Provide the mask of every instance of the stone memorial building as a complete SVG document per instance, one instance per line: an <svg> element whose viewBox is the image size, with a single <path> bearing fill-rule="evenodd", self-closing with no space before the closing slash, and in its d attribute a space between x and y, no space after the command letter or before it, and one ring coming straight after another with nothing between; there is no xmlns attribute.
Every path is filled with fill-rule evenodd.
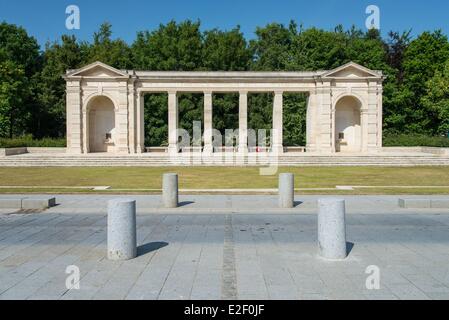
<svg viewBox="0 0 449 320"><path fill-rule="evenodd" d="M179 146L177 129L179 120L178 103L178 93L204 93L204 112L203 153L212 153L212 135L213 93L239 93L239 129L237 151L244 152L248 150L247 115L249 93L273 93L273 119L272 128L279 133L273 136L270 150L281 153L289 149L283 145L283 93L308 93L307 117L306 152L327 154L336 152L365 154L378 152L382 147L382 83L384 78L381 71L371 70L352 62L330 71L296 72L172 72L119 70L99 62L97 62L76 70L70 70L64 75L67 85L67 152L74 154L105 152L120 154L141 153L145 151L144 112L144 94L149 93L168 93L168 151L172 154L179 153Z"/></svg>

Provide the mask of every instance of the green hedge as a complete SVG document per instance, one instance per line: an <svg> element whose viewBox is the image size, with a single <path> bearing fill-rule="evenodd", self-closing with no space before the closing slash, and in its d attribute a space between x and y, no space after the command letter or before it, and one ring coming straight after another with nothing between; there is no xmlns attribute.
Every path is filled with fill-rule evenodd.
<svg viewBox="0 0 449 320"><path fill-rule="evenodd" d="M449 137L439 136L413 135L402 134L398 135L393 135L385 135L383 141L383 146L388 147L414 147L418 146L437 147L449 147Z"/></svg>
<svg viewBox="0 0 449 320"><path fill-rule="evenodd" d="M24 137L11 138L13 139L7 138L0 138L0 148L28 147L66 147L66 138L51 138L33 139L32 136L22 136Z"/></svg>

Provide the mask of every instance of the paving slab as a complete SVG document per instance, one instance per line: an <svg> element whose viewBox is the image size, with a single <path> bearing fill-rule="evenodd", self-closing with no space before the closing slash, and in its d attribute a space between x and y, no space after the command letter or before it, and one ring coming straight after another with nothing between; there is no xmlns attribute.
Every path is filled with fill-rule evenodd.
<svg viewBox="0 0 449 320"><path fill-rule="evenodd" d="M449 209L449 199L432 199L431 202L431 207L437 209Z"/></svg>
<svg viewBox="0 0 449 320"><path fill-rule="evenodd" d="M54 197L42 197L40 198L26 198L22 199L22 209L47 209L55 206L56 204L56 198Z"/></svg>
<svg viewBox="0 0 449 320"><path fill-rule="evenodd" d="M179 196L180 207L175 209L162 209L161 196L157 195L126 195L136 200L137 210L142 213L154 214L158 213L163 214L203 214L222 213L267 214L271 213L306 214L316 214L317 199L336 196L320 196L295 194L295 207L291 209L278 209L278 198L274 195L244 195L183 195ZM363 214L380 213L391 214L435 212L449 213L449 208L433 208L429 205L424 205L425 208L402 208L398 205L400 197L404 200L404 196L338 196L346 201L346 210L348 214ZM105 214L107 210L107 201L122 196L118 195L58 195L58 205L45 211L63 214L81 213L98 214ZM439 196L425 196L426 200L435 201L435 204L443 204L449 201L449 197ZM0 199L5 199L13 197L25 197L29 199L40 199L42 195L30 195L19 194L15 195L0 195ZM424 196L407 196L406 200L415 201L422 200ZM12 209L3 212L0 208L0 213L14 213Z"/></svg>
<svg viewBox="0 0 449 320"><path fill-rule="evenodd" d="M398 198L348 198L352 206L351 213L347 215L347 241L351 243L348 259L341 262L329 262L318 257L316 216L308 211L288 213L271 212L252 214L214 211L198 214L179 211L167 213L149 213L144 210L138 210L137 222L138 258L124 262L109 261L106 257L106 215L96 208L84 207L82 211L76 211L88 201L95 206L107 203L108 197L87 198L77 208L77 201L83 197L63 198L61 205L38 213L21 213L0 215L0 299L273 299L449 299L449 212L444 210L400 209L397 205ZM68 265L77 265L80 271L80 290L65 288L67 276L65 272ZM367 266L376 265L380 271L380 290L366 289ZM233 207L244 200L240 198L217 197L217 201ZM377 201L385 201L385 207L378 206L363 212L361 203L371 203L372 207ZM138 198L142 205L154 203L157 199ZM263 200L269 204L277 198ZM385 212L389 208L395 208L391 213ZM214 198L206 198L211 204ZM311 202L317 198L306 198Z"/></svg>
<svg viewBox="0 0 449 320"><path fill-rule="evenodd" d="M21 209L22 207L22 198L0 198L0 209Z"/></svg>
<svg viewBox="0 0 449 320"><path fill-rule="evenodd" d="M431 201L432 200L423 198L424 199L399 199L399 206L402 208L408 208L417 209L417 208L421 209L423 208L428 209L426 208L431 208Z"/></svg>

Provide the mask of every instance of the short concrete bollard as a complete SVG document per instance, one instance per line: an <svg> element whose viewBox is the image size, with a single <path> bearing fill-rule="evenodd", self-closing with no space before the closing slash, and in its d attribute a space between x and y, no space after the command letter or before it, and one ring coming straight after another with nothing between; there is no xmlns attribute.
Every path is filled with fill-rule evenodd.
<svg viewBox="0 0 449 320"><path fill-rule="evenodd" d="M108 228L107 235L108 259L113 260L127 260L135 258L137 255L136 219L136 201L129 199L115 199L108 202L108 216L107 220Z"/></svg>
<svg viewBox="0 0 449 320"><path fill-rule="evenodd" d="M347 257L346 237L345 216L345 201L342 199L320 199L318 202L318 236L319 254L324 258L334 260L341 260Z"/></svg>
<svg viewBox="0 0 449 320"><path fill-rule="evenodd" d="M279 196L279 207L282 208L293 208L294 206L294 175L291 173L282 173L280 174L279 175L279 184L278 188Z"/></svg>
<svg viewBox="0 0 449 320"><path fill-rule="evenodd" d="M162 190L163 194L162 193L163 206L166 208L177 208L178 206L178 175L174 173L163 174Z"/></svg>

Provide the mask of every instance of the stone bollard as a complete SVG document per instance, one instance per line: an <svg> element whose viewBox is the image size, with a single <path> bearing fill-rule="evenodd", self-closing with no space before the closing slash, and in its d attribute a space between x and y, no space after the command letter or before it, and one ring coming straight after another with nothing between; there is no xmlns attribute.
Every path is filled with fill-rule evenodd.
<svg viewBox="0 0 449 320"><path fill-rule="evenodd" d="M107 225L108 229L107 234L108 259L113 260L127 260L135 258L137 255L136 219L136 201L128 199L115 199L108 202L108 212Z"/></svg>
<svg viewBox="0 0 449 320"><path fill-rule="evenodd" d="M334 260L341 260L347 257L346 237L345 216L345 200L341 199L320 199L318 202L318 236L319 254L324 258Z"/></svg>
<svg viewBox="0 0 449 320"><path fill-rule="evenodd" d="M163 174L163 180L162 185L163 193L162 197L164 207L167 208L177 208L178 206L178 175L174 173L165 173L167 174Z"/></svg>
<svg viewBox="0 0 449 320"><path fill-rule="evenodd" d="M278 188L279 196L279 207L282 208L293 208L294 206L294 175L291 173L282 173L280 174L279 175L279 184Z"/></svg>

